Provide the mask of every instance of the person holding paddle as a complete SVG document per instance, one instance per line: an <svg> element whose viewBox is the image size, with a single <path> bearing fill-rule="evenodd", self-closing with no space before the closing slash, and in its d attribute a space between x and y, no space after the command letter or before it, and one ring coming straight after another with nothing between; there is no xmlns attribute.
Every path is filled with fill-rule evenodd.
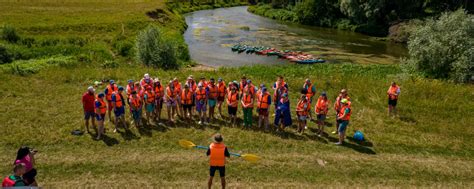
<svg viewBox="0 0 474 189"><path fill-rule="evenodd" d="M210 172L210 176L208 182L208 189L212 188L213 180L216 171L218 170L220 175L222 188L224 189L226 184L225 177L225 160L226 158L230 158L230 154L227 148L223 142L223 138L221 134L217 133L219 134L214 135L214 142L210 144L209 148L206 153L207 157L208 155L210 159L210 166L209 170Z"/></svg>

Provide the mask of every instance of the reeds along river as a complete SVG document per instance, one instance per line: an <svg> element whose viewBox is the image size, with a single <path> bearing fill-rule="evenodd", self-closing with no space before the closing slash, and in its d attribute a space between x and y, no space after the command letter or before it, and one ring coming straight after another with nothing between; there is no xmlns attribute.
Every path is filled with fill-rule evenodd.
<svg viewBox="0 0 474 189"><path fill-rule="evenodd" d="M237 66L257 64L283 64L288 62L283 60L279 60L275 57L260 56L242 53L242 54L233 53L230 48L233 45L238 43L252 45L259 45L273 47L283 50L296 50L305 52L322 57L332 63L343 62L388 64L393 63L397 63L400 57L405 55L407 51L403 45L390 42L376 40L372 37L353 32L326 28L306 26L297 24L280 22L263 17L247 12L247 7L243 6L241 7L223 8L211 10L206 10L189 13L185 15L186 21L188 28L184 35L186 42L189 46L191 58L201 64L218 67L221 66Z"/></svg>

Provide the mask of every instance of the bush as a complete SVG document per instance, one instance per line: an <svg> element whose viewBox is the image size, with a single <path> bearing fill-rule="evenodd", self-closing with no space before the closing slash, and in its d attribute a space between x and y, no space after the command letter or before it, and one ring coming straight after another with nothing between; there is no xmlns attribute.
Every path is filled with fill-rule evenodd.
<svg viewBox="0 0 474 189"><path fill-rule="evenodd" d="M12 54L10 54L4 46L0 45L0 64L4 64L12 62Z"/></svg>
<svg viewBox="0 0 474 189"><path fill-rule="evenodd" d="M441 17L437 20L432 19L428 19L424 25L416 27L409 38L408 46L409 52L409 58L404 61L405 70L413 72L418 72L427 77L434 78L444 78L451 79L457 82L467 82L472 79L474 71L474 16L467 14L461 9L451 13L443 13Z"/></svg>
<svg viewBox="0 0 474 189"><path fill-rule="evenodd" d="M2 39L7 41L11 43L15 43L20 40L20 36L17 33L15 28L14 27L8 26L5 25L2 30L1 37Z"/></svg>
<svg viewBox="0 0 474 189"><path fill-rule="evenodd" d="M37 73L41 70L48 67L52 66L71 67L75 66L77 63L76 59L70 56L55 56L50 58L40 59L20 60L12 62L12 63L0 66L0 71L1 69L4 73L5 72L17 75L25 76Z"/></svg>
<svg viewBox="0 0 474 189"><path fill-rule="evenodd" d="M105 61L101 64L102 68L116 68L120 65L115 61L111 60L107 60Z"/></svg>
<svg viewBox="0 0 474 189"><path fill-rule="evenodd" d="M175 50L172 41L164 40L160 31L158 27L151 25L142 31L138 34L136 43L137 55L137 59L141 62L147 66L151 66L166 69L179 68L177 61Z"/></svg>

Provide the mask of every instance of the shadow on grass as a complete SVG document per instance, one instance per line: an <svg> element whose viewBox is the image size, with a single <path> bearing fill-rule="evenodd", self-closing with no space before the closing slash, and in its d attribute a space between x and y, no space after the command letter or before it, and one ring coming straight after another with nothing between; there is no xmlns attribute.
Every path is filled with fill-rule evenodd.
<svg viewBox="0 0 474 189"><path fill-rule="evenodd" d="M353 137L349 136L345 137L350 141L359 145L367 147L373 147L373 143L367 140L367 139L363 141L359 141L354 139Z"/></svg>
<svg viewBox="0 0 474 189"><path fill-rule="evenodd" d="M375 155L377 153L374 151L370 148L366 146L361 145L356 143L351 143L354 141L356 141L351 137L345 137L351 142L344 142L344 144L342 146L353 149L354 150L358 152L367 154L371 155ZM338 138L327 135L326 137L331 143L335 143L338 142ZM371 142L368 143L372 144Z"/></svg>
<svg viewBox="0 0 474 189"><path fill-rule="evenodd" d="M413 124L417 123L416 119L412 117L408 116L400 116L399 119L404 122Z"/></svg>
<svg viewBox="0 0 474 189"><path fill-rule="evenodd" d="M124 140L136 140L140 139L140 137L136 135L132 132L131 131L130 129L125 129L125 131L124 132L120 131L118 132Z"/></svg>
<svg viewBox="0 0 474 189"><path fill-rule="evenodd" d="M101 139L107 146L113 146L119 144L119 141L116 139L108 136L104 134Z"/></svg>

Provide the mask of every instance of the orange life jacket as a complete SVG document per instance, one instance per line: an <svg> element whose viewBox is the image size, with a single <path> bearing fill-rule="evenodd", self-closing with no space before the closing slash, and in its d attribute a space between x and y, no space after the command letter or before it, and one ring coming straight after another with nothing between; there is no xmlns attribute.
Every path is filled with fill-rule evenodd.
<svg viewBox="0 0 474 189"><path fill-rule="evenodd" d="M342 120L346 120L346 121L350 120L352 110L351 109L350 105L343 105L340 110L338 114L338 117L340 117L344 115L344 112L346 108L349 108L350 111L345 116L340 119Z"/></svg>
<svg viewBox="0 0 474 189"><path fill-rule="evenodd" d="M100 105L98 109L99 109L99 112L97 112L97 108L95 108L95 113L98 114L105 114L107 110L106 104L103 99L99 98L98 97L95 101L100 103Z"/></svg>
<svg viewBox="0 0 474 189"><path fill-rule="evenodd" d="M306 116L310 110L310 105L309 100L303 101L304 100L300 100L297 105L297 113L300 115Z"/></svg>
<svg viewBox="0 0 474 189"><path fill-rule="evenodd" d="M133 83L132 84L128 84L126 90L127 96L130 96L133 91L137 91L137 90Z"/></svg>
<svg viewBox="0 0 474 189"><path fill-rule="evenodd" d="M241 81L239 84L239 89L242 93L244 90L244 88L248 85L247 81L245 84Z"/></svg>
<svg viewBox="0 0 474 189"><path fill-rule="evenodd" d="M164 92L163 87L162 85L159 86L155 85L154 90L156 97L156 98L160 98L164 96Z"/></svg>
<svg viewBox="0 0 474 189"><path fill-rule="evenodd" d="M215 85L210 84L208 85L209 93L209 99L216 99L218 95L218 87Z"/></svg>
<svg viewBox="0 0 474 189"><path fill-rule="evenodd" d="M142 78L144 79L141 79L140 84L143 88L146 88L148 86L153 86L153 80L151 78L147 80L149 81L147 82L146 83L146 79Z"/></svg>
<svg viewBox="0 0 474 189"><path fill-rule="evenodd" d="M399 90L399 86L397 84L395 87L391 86L390 87L387 92L389 96L389 97L391 100L395 100L398 99L398 95L393 95L398 93L396 92Z"/></svg>
<svg viewBox="0 0 474 189"><path fill-rule="evenodd" d="M145 95L147 95L147 100L145 101L149 104L154 103L155 99L155 95L154 93L147 90L146 92L145 90Z"/></svg>
<svg viewBox="0 0 474 189"><path fill-rule="evenodd" d="M173 98L179 93L176 93L176 90L174 90L172 91L169 87L169 86L166 88L167 92L167 96L169 96L169 98Z"/></svg>
<svg viewBox="0 0 474 189"><path fill-rule="evenodd" d="M218 97L225 97L226 93L226 86L224 82L220 83L218 83L217 86L218 90L217 88Z"/></svg>
<svg viewBox="0 0 474 189"><path fill-rule="evenodd" d="M115 97L115 104L116 108L119 108L123 106L122 99L121 95L117 92L114 92L113 94Z"/></svg>
<svg viewBox="0 0 474 189"><path fill-rule="evenodd" d="M315 107L315 112L318 114L326 114L328 109L328 102L327 98L325 101L322 97L319 97Z"/></svg>
<svg viewBox="0 0 474 189"><path fill-rule="evenodd" d="M196 99L197 101L204 100L205 100L206 96L206 91L203 87L202 89L197 89L196 94Z"/></svg>
<svg viewBox="0 0 474 189"><path fill-rule="evenodd" d="M268 109L269 105L268 99L269 95L266 91L265 93L258 95L257 107L260 109Z"/></svg>
<svg viewBox="0 0 474 189"><path fill-rule="evenodd" d="M173 82L174 88L175 90L175 94L179 94L181 90L181 84L178 82Z"/></svg>
<svg viewBox="0 0 474 189"><path fill-rule="evenodd" d="M307 86L307 90L306 97L307 95L308 99L311 99L314 95L315 94L312 90L313 86L313 84L310 84L309 86L305 83L303 87L306 88Z"/></svg>
<svg viewBox="0 0 474 189"><path fill-rule="evenodd" d="M192 91L188 90L187 95L184 89L181 94L181 102L186 105L191 105L192 103Z"/></svg>
<svg viewBox="0 0 474 189"><path fill-rule="evenodd" d="M255 86L252 84L248 84L244 87L243 92L250 91L248 92L252 95L255 95Z"/></svg>
<svg viewBox="0 0 474 189"><path fill-rule="evenodd" d="M118 88L116 84L113 84L113 87L109 84L107 87L106 100L111 101L112 99L112 93L118 91Z"/></svg>
<svg viewBox="0 0 474 189"><path fill-rule="evenodd" d="M222 143L211 143L210 148L210 166L225 166L225 150L226 146Z"/></svg>
<svg viewBox="0 0 474 189"><path fill-rule="evenodd" d="M233 91L229 91L227 98L227 100L228 106L233 107L237 107L238 105L237 100L238 94L237 92L233 93L231 92Z"/></svg>
<svg viewBox="0 0 474 189"><path fill-rule="evenodd" d="M141 108L142 103L141 100L140 96L138 95L137 94L135 98L132 94L129 99L131 105L132 105L136 108Z"/></svg>
<svg viewBox="0 0 474 189"><path fill-rule="evenodd" d="M242 97L243 104L247 106L246 108L253 108L253 105L252 94L248 93L250 94L246 94L244 93Z"/></svg>
<svg viewBox="0 0 474 189"><path fill-rule="evenodd" d="M341 106L342 106L341 101L343 98L342 96L338 96L336 99L336 101L334 105L335 110L338 111L339 111ZM350 101L350 97L348 96L346 96L345 100L346 98L349 102Z"/></svg>

